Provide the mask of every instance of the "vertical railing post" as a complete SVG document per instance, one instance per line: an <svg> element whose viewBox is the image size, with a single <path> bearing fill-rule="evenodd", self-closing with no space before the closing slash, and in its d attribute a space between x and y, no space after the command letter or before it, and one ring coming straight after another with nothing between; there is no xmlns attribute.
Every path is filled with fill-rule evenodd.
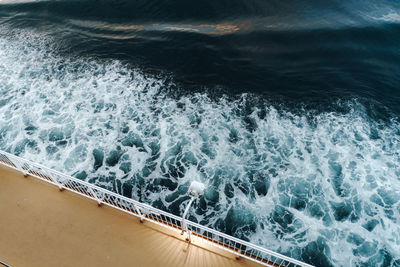
<svg viewBox="0 0 400 267"><path fill-rule="evenodd" d="M192 240L191 239L191 232L188 228L186 223L186 230L188 234L188 236L187 240L190 244Z"/></svg>
<svg viewBox="0 0 400 267"><path fill-rule="evenodd" d="M182 229L181 236L186 230L188 233L188 239L189 243L191 241L190 236L190 232L188 230L185 220L186 217L190 207L195 198L195 196L191 196L191 198L188 204L185 209L184 213L182 217L181 225Z"/></svg>
<svg viewBox="0 0 400 267"><path fill-rule="evenodd" d="M182 230L181 235L183 235L185 231L188 233L188 237L185 239L190 243L191 241L191 234L186 224L186 217L188 213L189 209L193 202L195 198L199 197L199 196L204 194L205 186L205 185L201 183L196 181L192 181L188 189L188 195L191 197L189 202L185 209L184 213L182 217L181 226Z"/></svg>
<svg viewBox="0 0 400 267"><path fill-rule="evenodd" d="M144 221L144 216L140 210L137 206L137 205L133 203L134 207L140 218L140 222L143 223Z"/></svg>
<svg viewBox="0 0 400 267"><path fill-rule="evenodd" d="M88 190L93 196L96 200L98 204L97 203L98 207L101 207L102 203L102 201L97 195L93 189L93 187L92 189L89 185L88 188Z"/></svg>
<svg viewBox="0 0 400 267"><path fill-rule="evenodd" d="M24 168L24 163L21 163L20 160L15 159L11 159L9 158L12 163L17 167L19 171L23 173L24 177L27 177L28 175L28 170L27 172Z"/></svg>
<svg viewBox="0 0 400 267"><path fill-rule="evenodd" d="M63 191L65 188L62 183L57 180L56 178L52 177L52 175L49 175L47 171L42 168L39 168L40 171L50 179L58 186L60 191Z"/></svg>

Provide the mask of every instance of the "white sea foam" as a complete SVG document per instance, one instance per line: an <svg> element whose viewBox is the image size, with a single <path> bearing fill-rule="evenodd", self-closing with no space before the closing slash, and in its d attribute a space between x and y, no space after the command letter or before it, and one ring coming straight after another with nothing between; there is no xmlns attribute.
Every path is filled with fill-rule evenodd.
<svg viewBox="0 0 400 267"><path fill-rule="evenodd" d="M192 219L294 256L312 262L310 250L318 257L324 254L332 264L345 266L366 263L371 266L383 262L387 254L395 259L400 257L400 127L398 122L378 123L368 118L362 106L355 101L350 103L351 110L348 114L326 113L307 117L285 112L268 105L247 111L249 96L243 96L235 101L224 99L212 101L203 93L176 99L164 92L164 82L129 69L117 62L102 62L85 59L70 59L56 55L51 39L25 32L9 37L0 36L0 148L67 173L177 213L182 212L182 198L191 180L199 180L208 185L204 199L200 200L190 215Z"/></svg>
<svg viewBox="0 0 400 267"><path fill-rule="evenodd" d="M391 12L377 19L380 20L386 21L388 22L399 23L400 21L400 14L395 12Z"/></svg>

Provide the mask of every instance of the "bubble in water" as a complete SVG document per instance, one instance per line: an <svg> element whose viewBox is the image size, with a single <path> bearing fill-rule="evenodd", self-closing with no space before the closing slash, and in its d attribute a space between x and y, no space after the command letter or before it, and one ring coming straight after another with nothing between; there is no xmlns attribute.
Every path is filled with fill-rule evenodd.
<svg viewBox="0 0 400 267"><path fill-rule="evenodd" d="M146 76L117 62L98 62L88 59L71 59L58 57L51 46L51 40L28 32L8 38L1 35L0 42L0 148L176 214L181 214L188 198L186 193L191 180L201 181L207 185L205 193L195 204L189 215L190 219L316 265L324 266L335 265L396 265L400 260L400 216L400 126L398 122L381 123L370 119L358 101L347 102L350 112L344 114L324 112L314 115L308 110L301 116L268 104L256 107L252 105L252 96L242 96L234 100L225 99L211 100L204 93L174 98L165 93L165 81Z"/></svg>

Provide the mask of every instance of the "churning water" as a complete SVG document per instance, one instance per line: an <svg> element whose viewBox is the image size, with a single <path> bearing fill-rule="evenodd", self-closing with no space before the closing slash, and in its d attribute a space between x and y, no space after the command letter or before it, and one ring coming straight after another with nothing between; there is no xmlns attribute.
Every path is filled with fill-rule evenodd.
<svg viewBox="0 0 400 267"><path fill-rule="evenodd" d="M187 201L186 191L191 181L196 180L206 184L206 193L195 204L188 217L192 220L318 266L400 266L400 124L398 118L400 102L400 5L390 1L355 9L356 0L343 4L332 1L311 1L306 4L299 1L247 1L188 3L174 0L167 4L155 1L111 1L84 1L0 2L0 149L32 160L164 210L181 215Z"/></svg>

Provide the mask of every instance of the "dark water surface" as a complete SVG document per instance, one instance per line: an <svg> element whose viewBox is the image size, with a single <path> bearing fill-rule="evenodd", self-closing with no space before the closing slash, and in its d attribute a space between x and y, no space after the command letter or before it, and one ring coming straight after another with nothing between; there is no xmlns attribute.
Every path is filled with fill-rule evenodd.
<svg viewBox="0 0 400 267"><path fill-rule="evenodd" d="M154 0L46 1L0 0L0 149L25 157L176 214L181 214L187 201L185 194L190 181L197 180L207 184L206 195L199 199L190 214L192 220L318 266L400 266L400 63L400 3L396 1L301 1L297 0L165 1Z"/></svg>

